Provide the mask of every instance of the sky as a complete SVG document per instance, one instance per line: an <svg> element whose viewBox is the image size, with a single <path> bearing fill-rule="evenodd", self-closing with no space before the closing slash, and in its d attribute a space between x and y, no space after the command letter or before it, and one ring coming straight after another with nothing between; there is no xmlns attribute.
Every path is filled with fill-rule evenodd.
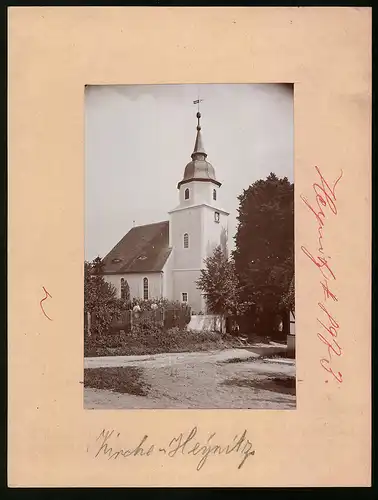
<svg viewBox="0 0 378 500"><path fill-rule="evenodd" d="M233 249L237 220L238 196L254 182L265 178L272 172L293 182L293 94L291 86L283 84L211 84L189 85L135 85L87 86L85 98L85 260L92 260L97 256L104 257L133 226L168 220L168 211L178 205L177 183L182 179L186 164L191 160L196 135L197 105L192 104L199 96L204 101L200 103L202 135L208 161L214 166L217 179L222 183L219 193L219 205L229 212L229 248Z"/></svg>

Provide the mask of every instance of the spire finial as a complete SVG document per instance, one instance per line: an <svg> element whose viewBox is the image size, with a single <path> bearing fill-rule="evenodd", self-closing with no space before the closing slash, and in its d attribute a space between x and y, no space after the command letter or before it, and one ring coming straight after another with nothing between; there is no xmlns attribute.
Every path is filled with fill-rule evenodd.
<svg viewBox="0 0 378 500"><path fill-rule="evenodd" d="M201 113L198 111L196 115L197 119L198 120L196 130L197 128L197 134L193 153L191 155L193 160L196 159L200 160L201 159L205 159L207 155L204 149L202 141L201 131L201 127L200 123Z"/></svg>

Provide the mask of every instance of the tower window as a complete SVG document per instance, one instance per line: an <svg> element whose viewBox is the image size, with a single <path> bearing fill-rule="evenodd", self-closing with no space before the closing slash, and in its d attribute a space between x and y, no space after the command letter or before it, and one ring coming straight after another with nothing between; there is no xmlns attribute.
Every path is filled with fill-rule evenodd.
<svg viewBox="0 0 378 500"><path fill-rule="evenodd" d="M216 189L213 189L213 200L216 200L217 198L217 194Z"/></svg>
<svg viewBox="0 0 378 500"><path fill-rule="evenodd" d="M214 219L216 223L219 223L220 221L220 216L219 212L215 212L214 215Z"/></svg>
<svg viewBox="0 0 378 500"><path fill-rule="evenodd" d="M185 233L183 238L184 242L184 248L189 248L189 237L188 233Z"/></svg>
<svg viewBox="0 0 378 500"><path fill-rule="evenodd" d="M189 198L189 188L187 188L186 187L184 196L185 200L188 200Z"/></svg>
<svg viewBox="0 0 378 500"><path fill-rule="evenodd" d="M149 296L149 286L148 279L146 276L143 280L143 296L144 300L148 300Z"/></svg>
<svg viewBox="0 0 378 500"><path fill-rule="evenodd" d="M185 291L183 294L182 292L182 302L186 302L184 303L188 302L188 295Z"/></svg>

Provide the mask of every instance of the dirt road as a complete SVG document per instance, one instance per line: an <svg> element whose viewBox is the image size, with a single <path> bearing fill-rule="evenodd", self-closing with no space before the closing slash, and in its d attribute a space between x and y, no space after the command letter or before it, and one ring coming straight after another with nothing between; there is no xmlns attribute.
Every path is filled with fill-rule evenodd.
<svg viewBox="0 0 378 500"><path fill-rule="evenodd" d="M147 396L138 396L131 394L124 394L102 389L84 388L84 408L89 409L189 408L204 408L295 409L295 362L286 358L266 359L260 357L262 353L275 354L283 350L282 347L272 346L256 346L252 349L231 349L215 352L161 354L146 356L131 356L96 358L85 358L85 368L128 367L137 367L141 369L141 383L149 387Z"/></svg>

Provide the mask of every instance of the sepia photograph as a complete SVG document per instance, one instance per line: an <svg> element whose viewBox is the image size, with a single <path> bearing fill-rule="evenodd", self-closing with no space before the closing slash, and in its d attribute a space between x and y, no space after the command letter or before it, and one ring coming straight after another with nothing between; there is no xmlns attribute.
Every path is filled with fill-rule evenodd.
<svg viewBox="0 0 378 500"><path fill-rule="evenodd" d="M293 410L296 405L294 230L294 105L293 83L253 84L88 85L85 89L85 242L84 269L84 409L258 409Z"/></svg>

